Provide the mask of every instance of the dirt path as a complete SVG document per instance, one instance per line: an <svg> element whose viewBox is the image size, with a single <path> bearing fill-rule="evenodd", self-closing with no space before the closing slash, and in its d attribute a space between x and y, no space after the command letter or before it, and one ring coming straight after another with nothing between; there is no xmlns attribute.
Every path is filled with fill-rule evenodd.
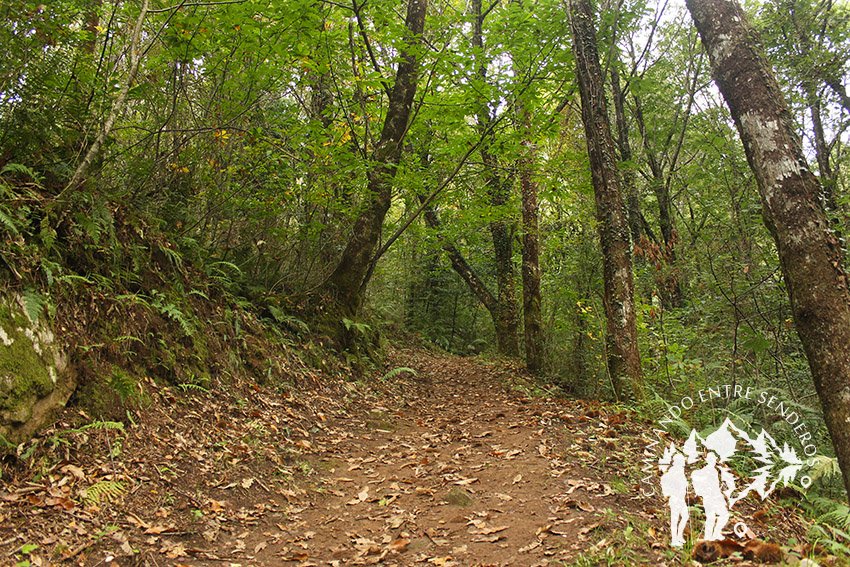
<svg viewBox="0 0 850 567"><path fill-rule="evenodd" d="M445 357L412 362L418 373L398 381L395 390L401 394L352 417L333 421L319 442L327 447L309 460L322 477L309 493L309 502L299 502L284 527L283 549L266 548L256 560L268 565L272 556L302 565L470 565L538 566L576 563L578 556L618 559L625 565L645 554L634 531L646 532L646 525L628 527L636 518L653 519L632 496L632 481L625 478L631 467L622 457L628 434L626 420L577 403L547 404L510 391L494 370L468 360Z"/></svg>
<svg viewBox="0 0 850 567"><path fill-rule="evenodd" d="M69 408L57 426L5 463L0 495L0 564L106 566L314 566L359 565L486 566L682 564L680 557L667 550L666 515L661 500L637 498L642 424L597 404L529 397L515 386L520 368L418 352L396 353L393 364L416 369L368 384L341 382L335 390L307 395L298 387L283 393L251 384L232 385L213 393L144 384L150 403L127 412L124 429L79 427L93 419Z"/></svg>

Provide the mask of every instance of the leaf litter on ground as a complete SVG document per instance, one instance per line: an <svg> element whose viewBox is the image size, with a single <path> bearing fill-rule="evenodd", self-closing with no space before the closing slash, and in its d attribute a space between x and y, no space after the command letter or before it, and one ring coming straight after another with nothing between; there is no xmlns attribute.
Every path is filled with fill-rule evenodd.
<svg viewBox="0 0 850 567"><path fill-rule="evenodd" d="M250 384L222 393L176 390L151 384L152 404L135 412L120 438L121 452L114 455L115 432L91 431L75 433L72 409L41 440L62 435L67 441L57 453L43 452L38 468L30 461L6 470L0 496L0 556L38 564L179 566L222 565L352 565L535 566L569 564L584 555L617 564L679 565L682 557L666 551L668 519L662 498L640 498L637 467L646 444L645 429L651 425L618 408L591 402L531 397L521 388L532 380L516 364L454 357L421 351L395 351L389 363L415 370L357 385L339 379L311 392L281 393ZM806 525L790 523L797 537L803 540ZM86 497L100 484L103 495L96 500ZM39 546L24 558L20 551L24 545Z"/></svg>

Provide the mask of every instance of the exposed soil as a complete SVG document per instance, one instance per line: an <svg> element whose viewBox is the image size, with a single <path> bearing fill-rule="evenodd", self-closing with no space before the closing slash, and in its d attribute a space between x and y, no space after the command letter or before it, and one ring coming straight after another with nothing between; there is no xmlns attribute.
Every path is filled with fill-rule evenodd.
<svg viewBox="0 0 850 567"><path fill-rule="evenodd" d="M0 566L28 560L34 565L254 566L417 565L430 566L681 565L689 553L669 550L668 516L662 497L642 498L639 488L640 466L648 425L608 405L528 396L519 367L417 352L394 353L392 364L416 369L365 383L339 382L313 393L276 392L246 384L229 388L228 394L176 390L143 383L150 401L143 409L128 410L125 429L78 426L93 420L70 409L55 428L43 434L32 455L6 459L0 491ZM784 544L792 536L803 542L806 526L791 509L771 503L749 524L756 536ZM733 563L747 565L738 554Z"/></svg>

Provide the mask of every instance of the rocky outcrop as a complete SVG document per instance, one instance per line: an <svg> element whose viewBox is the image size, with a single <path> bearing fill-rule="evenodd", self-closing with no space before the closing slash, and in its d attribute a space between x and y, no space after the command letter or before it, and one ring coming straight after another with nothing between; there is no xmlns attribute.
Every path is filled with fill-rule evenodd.
<svg viewBox="0 0 850 567"><path fill-rule="evenodd" d="M69 367L67 357L58 344L50 324L46 318L31 318L26 302L22 296L16 294L0 298L0 433L8 443L18 444L27 440L55 414L67 401L76 387L76 377Z"/></svg>

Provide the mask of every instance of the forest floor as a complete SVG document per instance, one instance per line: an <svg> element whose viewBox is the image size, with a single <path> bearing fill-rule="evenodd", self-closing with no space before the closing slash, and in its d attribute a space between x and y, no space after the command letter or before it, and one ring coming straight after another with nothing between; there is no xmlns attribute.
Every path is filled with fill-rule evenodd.
<svg viewBox="0 0 850 567"><path fill-rule="evenodd" d="M670 550L668 513L661 495L645 498L639 493L640 465L651 424L612 406L529 395L527 377L514 365L414 351L393 352L390 362L416 370L366 382L343 381L309 393L267 390L251 384L225 394L145 384L148 402L128 412L124 429L79 426L93 419L70 407L56 427L42 434L39 448L5 464L0 487L0 565L136 565L150 567L279 565L284 566L401 565L442 566L679 565L690 561L688 552ZM803 542L807 525L793 507L772 501L750 528L783 544L792 537ZM750 565L738 555L731 560L737 565Z"/></svg>

